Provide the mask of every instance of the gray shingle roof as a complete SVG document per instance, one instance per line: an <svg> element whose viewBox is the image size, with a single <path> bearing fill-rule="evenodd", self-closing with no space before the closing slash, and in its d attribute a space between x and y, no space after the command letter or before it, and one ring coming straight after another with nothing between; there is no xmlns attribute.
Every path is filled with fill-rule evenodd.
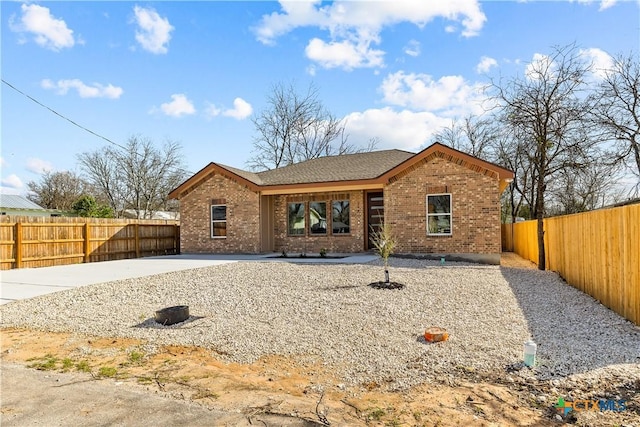
<svg viewBox="0 0 640 427"><path fill-rule="evenodd" d="M258 185L262 185L264 184L258 173L255 173L236 168L221 164L217 164L220 166L229 171L234 173L239 176L245 179Z"/></svg>
<svg viewBox="0 0 640 427"><path fill-rule="evenodd" d="M280 168L256 173L215 163L209 164L169 193L170 198L179 198L208 177L212 171L238 177L254 191L281 189L285 186L290 190L315 187L349 185L356 183L384 184L382 177L389 178L386 174L392 171L399 173L403 170L422 160L438 156L465 166L472 170L499 178L502 190L506 187L509 178L513 178L513 172L500 166L493 164L438 143L434 143L417 154L400 150L388 150L324 157L310 160Z"/></svg>
<svg viewBox="0 0 640 427"><path fill-rule="evenodd" d="M255 173L248 172L233 168L224 167L250 181L260 185L277 185L344 181L373 179L378 177L403 162L414 156L416 154L400 150L384 150L371 152L322 157L310 160L276 169Z"/></svg>
<svg viewBox="0 0 640 427"><path fill-rule="evenodd" d="M46 210L46 209L27 199L21 196L16 195L12 195L0 194L0 208L13 209L21 209L42 210Z"/></svg>

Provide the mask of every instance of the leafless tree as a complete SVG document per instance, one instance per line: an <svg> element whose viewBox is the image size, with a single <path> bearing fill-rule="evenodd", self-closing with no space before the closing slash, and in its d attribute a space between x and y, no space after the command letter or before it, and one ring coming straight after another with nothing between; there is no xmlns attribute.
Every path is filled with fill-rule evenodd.
<svg viewBox="0 0 640 427"><path fill-rule="evenodd" d="M89 187L86 181L73 172L65 171L47 172L43 174L38 182L32 181L27 183L30 192L27 196L28 199L47 209L56 209L66 211L71 210L74 203L77 199L88 191Z"/></svg>
<svg viewBox="0 0 640 427"><path fill-rule="evenodd" d="M614 152L611 158L613 163L622 163L630 173L638 179L634 189L636 196L640 190L640 62L637 55L631 54L627 56L620 55L614 59L613 67L605 72L605 77L602 81L596 93L597 107L593 111L596 123L606 131L606 136L614 142Z"/></svg>
<svg viewBox="0 0 640 427"><path fill-rule="evenodd" d="M124 181L120 179L121 171L119 165L113 160L115 156L114 150L108 147L103 147L102 149L91 152L82 153L78 155L78 160L82 169L91 185L96 189L96 193L102 198L105 199L117 217L121 217L125 209L124 196L126 189Z"/></svg>
<svg viewBox="0 0 640 427"><path fill-rule="evenodd" d="M275 84L267 98L268 107L252 119L257 135L254 139L253 155L247 163L252 170L265 170L278 168L294 163L323 156L344 154L360 151L347 142L348 137L345 133L345 122L337 118L328 111L319 99L318 90L311 84L305 93L299 93L292 83L288 85Z"/></svg>
<svg viewBox="0 0 640 427"><path fill-rule="evenodd" d="M155 147L151 140L134 136L129 139L124 147L115 148L107 147L97 151L79 154L79 160L82 168L90 181L105 197L116 214L121 217L125 209L133 209L137 218L149 218L157 211L166 206L168 193L182 182L188 173L183 168L183 163L180 143L168 141L160 148Z"/></svg>
<svg viewBox="0 0 640 427"><path fill-rule="evenodd" d="M548 188L549 206L546 211L548 215L563 215L589 211L624 200L622 189L617 186L620 168L615 165L609 165L598 160L605 156L598 150L594 150L591 156L593 160L587 168L561 170L550 182Z"/></svg>
<svg viewBox="0 0 640 427"><path fill-rule="evenodd" d="M548 183L559 171L586 168L591 160L588 155L589 149L595 142L584 119L590 108L585 92L586 88L585 80L591 69L591 64L585 63L575 45L555 48L552 54L535 60L527 65L526 76L513 78L503 83L492 84L497 100L501 104L504 123L512 130L514 144L518 144L517 151L523 156L523 163L528 163L531 167L522 171L527 180L532 212L538 223L538 244L539 252L538 267L542 270L546 269L545 260L543 221L545 210L545 197Z"/></svg>
<svg viewBox="0 0 640 427"><path fill-rule="evenodd" d="M433 140L450 146L455 149L465 152L473 156L489 160L492 155L491 150L492 146L499 137L500 130L496 125L495 121L488 117L479 117L470 115L460 119L456 119L452 120L451 125L442 129L434 135Z"/></svg>

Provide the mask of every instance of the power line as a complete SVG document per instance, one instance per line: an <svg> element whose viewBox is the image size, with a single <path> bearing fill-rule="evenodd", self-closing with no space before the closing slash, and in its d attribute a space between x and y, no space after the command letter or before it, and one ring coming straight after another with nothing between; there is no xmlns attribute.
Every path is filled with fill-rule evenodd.
<svg viewBox="0 0 640 427"><path fill-rule="evenodd" d="M67 117L46 105L29 95L14 86L2 78L1 81L15 91L24 96L38 105L48 110L52 113L61 118L67 121L73 125L105 141L126 151L128 151L128 148L122 145L115 142L110 139L95 132ZM173 168L177 171L181 171L193 175L194 173L190 171L180 168ZM141 153L135 152L137 156L143 157Z"/></svg>

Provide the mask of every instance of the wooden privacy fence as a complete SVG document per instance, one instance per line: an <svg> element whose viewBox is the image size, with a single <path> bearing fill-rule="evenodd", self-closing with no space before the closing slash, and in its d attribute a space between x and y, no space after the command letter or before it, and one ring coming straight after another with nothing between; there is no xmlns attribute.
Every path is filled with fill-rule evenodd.
<svg viewBox="0 0 640 427"><path fill-rule="evenodd" d="M640 204L626 206L544 219L545 241L545 256L547 268L558 273L571 285L590 295L620 315L640 326ZM503 249L512 251L537 264L538 260L537 233L536 220L502 225Z"/></svg>
<svg viewBox="0 0 640 427"><path fill-rule="evenodd" d="M0 269L27 268L113 260L158 255L179 254L179 226L177 221L80 218L1 216L0 221Z"/></svg>

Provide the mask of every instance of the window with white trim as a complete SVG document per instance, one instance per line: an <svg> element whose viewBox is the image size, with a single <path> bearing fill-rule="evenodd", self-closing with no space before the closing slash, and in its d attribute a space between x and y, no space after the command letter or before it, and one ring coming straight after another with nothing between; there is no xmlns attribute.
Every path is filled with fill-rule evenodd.
<svg viewBox="0 0 640 427"><path fill-rule="evenodd" d="M215 204L211 206L211 237L215 239L226 238L227 234L227 206L223 204Z"/></svg>
<svg viewBox="0 0 640 427"><path fill-rule="evenodd" d="M445 194L433 194L427 195L427 235L452 235L452 211L451 194L447 193Z"/></svg>

